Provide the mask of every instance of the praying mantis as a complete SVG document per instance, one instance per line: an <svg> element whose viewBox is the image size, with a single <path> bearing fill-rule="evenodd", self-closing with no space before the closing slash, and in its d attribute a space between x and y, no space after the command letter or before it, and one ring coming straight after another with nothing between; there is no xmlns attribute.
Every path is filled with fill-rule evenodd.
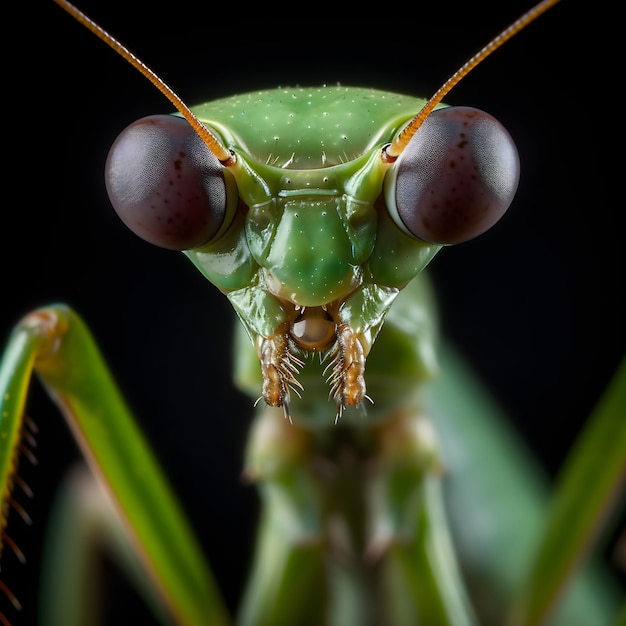
<svg viewBox="0 0 626 626"><path fill-rule="evenodd" d="M579 202L578 192L574 193L571 190L573 183L572 180L578 183L577 177L569 173L566 175L558 168L555 170L553 166L554 161L545 157L544 171L536 174L538 183L530 187L530 191L524 191L524 186L520 191L516 200L516 209L510 211L511 217L509 215L499 229L497 236L496 233L486 234L474 243L446 250L431 268L436 278L442 278L437 284L441 284L443 292L441 295L443 301L441 307L444 323L452 325L452 333L454 334L455 322L451 321L451 314L447 312L461 309L464 313L459 323L459 326L469 326L473 333L481 333L481 327L485 326L485 315L489 314L489 305L496 310L498 306L502 306L503 283L506 283L509 290L507 293L511 296L511 291L516 293L537 294L541 283L541 272L527 269L533 266L529 264L536 262L535 259L528 259L529 256L537 255L542 247L551 248L558 264L559 268L572 272L571 276L576 276L576 287L566 291L566 299L573 300L573 295L585 291L577 285L582 281L588 288L595 289L600 302L606 302L606 305L601 308L602 329L601 330L593 322L589 323L594 313L585 306L582 313L576 313L574 318L569 318L568 324L576 327L573 334L578 339L581 332L588 332L583 329L592 326L593 332L587 341L592 349L602 347L602 353L604 357L604 350L606 350L606 371L595 365L598 352L593 352L594 370L598 367L599 372L589 372L589 367L584 368L584 376L581 373L575 371L577 383L573 384L570 382L563 385L559 394L558 388L552 388L550 384L544 395L539 395L539 391L535 389L542 384L537 382L545 380L546 372L543 376L539 374L541 367L546 367L552 379L554 369L564 368L566 364L563 362L569 360L564 356L551 357L551 359L558 358L558 368L553 363L543 364L538 361L536 350L531 350L529 356L532 357L532 366L526 365L515 376L507 376L507 372L493 372L494 378L500 373L505 380L502 381L504 388L508 385L522 397L514 402L521 403L520 415L524 413L524 403L526 403L526 413L536 412L536 404L548 407L547 396L556 396L557 408L543 410L542 413L562 415L566 413L566 409L562 409L564 403L570 403L567 413L574 411L576 405L586 405L585 410L580 412L579 422L586 414L610 374L615 368L617 361L623 353L623 330L618 323L623 320L623 305L619 305L623 301L623 297L620 299L620 293L623 294L623 263L620 261L618 245L610 245L611 238L617 238L614 230L606 227L606 221L598 220L595 225L589 224L589 220L582 220L586 229L592 229L602 223L601 236L590 234L589 230L585 230L584 243L590 242L591 245L598 240L605 242L608 240L608 245L606 243L599 245L597 250L594 248L594 259L585 258L585 263L580 262L580 247L585 244L576 239L579 233L569 221L581 219L580 213L572 215L571 204L564 209L563 214L559 214L552 204L555 201L555 196L563 194L572 202ZM107 314L109 317L102 324L105 327L102 331L105 334L109 328L116 329L117 339L113 337L110 351L114 351L113 347L116 341L122 354L128 354L130 339L139 326L142 329L139 334L143 334L147 340L144 348L146 356L139 364L136 360L127 366L130 371L127 377L122 373L120 378L131 378L138 368L142 373L140 378L148 381L149 393L154 393L155 389L153 375L147 375L150 360L155 359L156 350L154 336L159 336L158 352L163 349L162 325L164 324L162 316L167 316L167 326L173 325L175 331L184 332L190 324L188 315L195 306L198 310L197 300L199 291L207 291L202 286L193 287L192 285L199 285L199 277L183 278L180 276L190 274L189 268L181 261L180 264L181 273L174 278L173 276L168 284L168 288L174 290L177 295L174 299L168 289L166 296L165 293L164 280L167 280L161 276L152 279L151 273L154 272L154 264L159 264L161 259L163 260L163 266L171 267L172 263L171 254L165 256L162 251L148 251L146 246L146 255L154 255L151 260L142 260L143 270L133 276L129 275L130 271L135 271L132 267L133 262L124 262L117 273L110 267L109 254L99 246L95 266L97 267L99 263L106 266L104 268L106 273L101 279L93 278L85 279L83 273L85 270L83 266L81 274L82 284L79 287L84 294L87 287L86 282L92 282L97 286L97 293L94 295L94 313L96 313L110 297L110 292L104 287L109 285L117 298L124 304L120 307L116 303L115 309L120 309L112 313L110 307L107 307ZM202 462L203 458L214 456L216 453L207 453L205 446L214 445L217 452L222 450L224 440L221 428L234 427L234 434L232 436L242 447L245 440L245 432L248 420L221 417L216 420L209 420L209 424L206 424L206 418L198 419L197 417L194 419L193 426L179 427L183 431L181 442L177 445L181 454L188 457L181 463L175 461L172 462L172 475L182 493L185 493L186 483L189 483L188 472L191 471L192 476L195 472L199 473L204 470L198 469L196 461ZM207 357L207 349L198 349L198 344L201 342L195 334L190 336L188 347L193 354L195 352L202 364L195 367L198 376L198 387L201 392L196 400L200 404L225 407L236 415L245 415L250 406L247 398L227 396L223 390L227 384L225 375L221 383L218 376L223 375L223 370L228 370L229 357L223 352L221 357L215 358L213 348L216 339L215 334L223 335L221 327L218 332L207 333L209 335L206 339L211 346L210 358ZM78 256L77 246L83 245L77 239L76 230L68 229L64 225L56 226L61 218L57 217L49 225L34 226L28 223L10 229L10 232L21 233L28 232L30 237L39 237L38 233L32 230L41 230L42 240L33 244L33 249L41 256L39 258L44 259L41 270L36 273L42 276L30 277L31 285L41 278L45 280L46 288L52 290L49 292L49 298L57 299L59 297L59 291L51 291L58 286L59 279L63 280L65 273L69 273L68 269L54 270L50 258L51 252L62 257L64 253L64 246L60 242L60 231L67 230L72 240L65 247L72 255L69 259L66 257L67 268L82 266L84 257ZM525 94L519 95L520 102L523 102L526 97L525 106L523 107L523 123L518 127L526 129L528 116L531 116L531 119L541 119L541 107L546 97L558 102L558 92L552 95L553 90L563 89L563 86L555 77L562 73L564 66L567 67L566 61L555 59L552 51L549 54L544 51L540 53L541 62L529 63L526 55L529 54L530 46L527 40L525 44L514 40L485 64L487 68L491 63L497 63L497 56L501 54L506 55L507 46L522 46L522 50L517 53L526 57L522 67L533 67L530 77L526 72L526 77L534 81L540 75L545 64L552 68L552 71L545 69L550 79L549 86L544 89L524 86L521 91ZM496 370L502 370L502 364L510 362L512 353L516 355L513 360L517 360L517 355L526 347L520 344L524 343L521 338L533 337L533 343L540 346L543 343L534 338L535 333L539 332L533 325L532 332L527 332L526 325L529 317L533 317L533 314L523 316L524 321L511 324L511 313L505 309L496 321L502 323L504 321L506 326L514 326L518 335L517 339L508 339L509 342L518 341L518 344L507 344L506 348L502 350L502 345L499 346L501 351L498 353L498 346L490 348L495 351L494 361L498 363ZM520 228L518 223L506 224L510 220L514 220L519 216L519 219L523 218L520 215L527 211L528 205L534 205L537 202L535 189L544 190L547 187L552 190L547 193L550 200L547 206L540 208L533 206L533 218L528 223L529 225L518 234L523 239L530 240L533 244L538 241L539 245L532 245L530 252L525 247L521 246L514 255L509 251L508 257L511 261L509 264L506 263L507 251L505 250L509 245L507 230L500 229L510 229ZM537 317L541 317L541 322L550 328L551 334L562 330L557 327L562 325L560 316L557 320L560 324L550 323L549 319L555 309L548 302L554 303L554 295L551 290L563 287L559 284L568 280L557 269L544 284L546 293L541 294L545 298L536 308L531 309ZM398 41L392 38L388 42L389 47L396 52L393 56L403 58L392 70L402 76L406 90L407 77L416 74L414 60L414 41ZM207 525L215 530L212 532L219 537L232 522L233 518L241 517L235 513L239 507L239 511L247 511L249 513L250 509L245 507L248 506L237 500L226 500L230 504L226 507L222 503L220 506L230 510L221 513L223 516L222 529L220 532L216 526L217 522L213 508L208 504L201 505L200 517L211 520ZM227 554L221 557L225 565L222 569L227 572L231 563L237 561L235 573L230 575L236 579L243 569L246 562L243 550L237 553L245 543L244 533L240 530L235 533L236 540L229 543ZM146 318L146 296L139 296L132 293L136 288L137 283L147 280L160 281L154 286L155 292L158 295L148 298L148 317L152 317L156 312L154 311L154 301L158 299L159 330L148 331L145 325ZM95 114L91 111L82 114L79 110L76 115L82 116L82 120L77 122L76 139L73 140L82 143L84 140L84 133L95 133L94 126L100 126L100 119L106 119L107 113ZM231 475L237 475L241 457L235 453L230 459L222 459L213 466L212 471L220 478L217 481L220 484L215 486L216 489L222 485L226 479L228 464L231 466ZM149 415L162 412L164 422L169 422L169 416L174 410L179 411L181 393L176 393L175 405L172 409L163 411L164 393L162 385L156 385L159 390L156 409L140 410L138 413L145 413ZM483 300L489 296L485 292L491 290L500 295L488 305L483 302L480 303L484 308L479 311L468 311L464 304L464 298L469 298L467 291L460 292L461 288L466 286L471 281L470 293L480 290L480 297L472 295L472 308L479 306L476 301ZM551 450L557 449L560 445L563 453L567 445L563 440L567 440L568 436L564 434L565 426L562 419L556 420L554 435L551 435ZM161 307L165 306L165 299L176 300L177 305L184 312L183 321L173 324L170 317L170 311L166 314ZM564 262L553 246L563 246L567 250L572 240L576 241L576 254L571 262L579 265L573 265L580 270L570 268L568 262ZM118 257L120 251L117 237L127 238L129 249L137 246L137 242L123 232L120 226L118 235L112 235L109 241L116 243L109 247L110 244L105 245L110 250L110 256ZM510 56L501 60L506 70L500 69L500 74L495 70L491 77L491 92L493 92L493 82L496 81L500 93L505 88L499 82L503 75L511 74L515 77L511 80L520 81L520 75L516 76L506 64ZM546 131L539 133L538 142L544 146L550 133L559 133L558 127L555 128L554 113L543 119ZM12 298L12 301L2 315L12 316L6 327L25 311L22 302L13 302L17 298ZM382 64L381 76L389 72L390 63L385 47L378 43L374 47L379 63L384 60ZM120 85L115 88L119 93L124 93L123 103L113 96L107 96L110 99L106 108L112 107L121 109L128 105L126 100L133 100L127 96L127 88ZM563 147L564 145L570 146L562 135L559 135L558 150L554 150L560 159L566 159L575 153L572 147L570 150ZM481 254L485 254L482 261L476 261L476 266L466 265L467 261L468 248L482 248ZM222 80L221 76L214 81L221 84L211 86L212 89L227 90L222 95L226 95L234 90L241 91L240 84L234 87L232 83ZM211 311L219 310L223 320L228 318L229 312L226 304L212 301L206 305ZM582 386L583 379L586 393L589 393L589 399L571 399L572 387ZM535 151L532 148L532 142L528 141L528 146L519 146L522 152L522 174L525 176L529 158L524 159L524 147L532 152L533 158L536 158ZM464 89L476 79L474 74L460 85L454 95L454 101L466 101L459 96L459 90ZM34 306L42 302L39 294L45 298L46 294L43 291L36 293L34 285L26 296L37 300L31 303ZM271 59L264 59L263 82L271 81ZM138 318L128 317L129 302L136 301L140 308ZM188 297L179 292L183 292L182 285L185 284L193 290L193 307L188 299L186 304L182 298ZM493 264L501 265L508 268L504 273L488 279L489 271L493 271ZM610 274L604 279L606 282L597 279L601 272L591 272L591 270L583 268L588 267L588 264L603 272L608 269L616 274ZM91 207L95 202L80 202L79 220L93 219L92 217L85 218L86 206ZM541 22L544 18L533 25L533 28L549 28L550 23L554 29L554 17L549 15L545 16L547 23L542 26ZM428 66L432 68L431 51L436 50L437 43L424 43L424 50L428 51ZM76 200L71 200L63 190L58 193L69 203L66 205L55 199L54 206L71 206ZM110 91L110 84L93 87L98 95L94 98L97 101L103 93ZM315 81L316 79L301 76L295 79L288 75L284 76L274 82L293 80L303 82L305 79ZM449 39L463 42L461 35L452 36L455 27L451 26L446 38L446 46ZM367 62L365 63L360 59L359 64L365 64L367 66L367 73L372 73L372 67L377 67L367 55L369 52L363 52L366 55ZM62 173L56 173L53 180L57 181L62 180L62 173L67 172L67 165L63 166L62 163L54 164L55 167L60 167ZM95 171L88 174L90 185L95 185L100 170L94 168ZM206 372L207 360L219 364L210 376ZM83 157L71 159L72 168L82 168L85 164L75 162L82 161ZM461 32L468 32L462 26L467 23L468 16L458 16ZM145 424L148 431L154 428L156 431L155 444L158 448L158 425ZM458 55L455 58L464 59L467 56L467 49L464 43ZM201 328L206 325L205 315L200 312L197 327ZM526 295L521 300L518 298L516 301L517 306L513 308L520 308L520 303L526 306L529 296ZM97 233L98 242L103 239L100 226L95 226L92 232ZM155 96L155 105L150 110L162 110L162 103ZM221 556L211 557L211 561L218 570ZM477 43L479 44L498 29L493 27L481 40L479 37ZM186 390L193 385L187 382L179 382L176 386L184 385L186 395L191 393ZM540 423L540 434L538 438L545 438L545 423ZM88 256L93 242L85 241L85 254ZM336 52L330 67L341 65ZM549 178L561 175L561 183L548 182ZM570 237L563 237L561 227L573 232ZM507 244L499 248L496 241L500 237L507 241ZM130 280L126 289L121 288L118 280ZM42 420L34 410L33 414L36 418L40 429L43 429ZM199 429L207 427L207 436L198 437ZM67 28L61 24L61 17L54 17L55 26L58 23L60 28ZM422 85L409 86L412 92L418 93L418 88L422 90ZM58 142L47 142L49 145L64 145L67 142L60 139ZM162 447L170 448L169 429L164 436L167 437L167 445L162 444ZM236 484L236 479L230 484L230 489L234 490L242 489ZM3 267L12 267L12 256L6 260ZM490 286L489 283L477 280L476 276L485 277L484 281L493 280L495 282ZM582 369L581 361L577 361L578 366L569 370L572 377L572 371ZM128 40L126 33L115 32L122 40ZM127 121L131 121L143 113L133 115L131 110ZM492 335L495 322L492 318L488 321ZM116 231L117 224L113 226L114 218L109 218L109 226ZM218 496L214 494L214 500L225 502L221 499L233 496ZM17 288L8 290L7 293L22 293L22 290ZM79 181L83 176L73 175L71 183ZM561 340L566 344L573 342L569 335ZM20 273L19 278L22 285L26 278L17 269L15 273ZM479 344L476 349L477 354L487 349ZM194 457L194 466L196 469L189 470L191 464L189 457ZM193 448L199 442L193 440L202 439L202 448ZM433 16L428 19L429 24L436 23L437 18ZM246 83L246 90L252 89L255 85L251 84L252 81ZM174 362L183 361L186 357L173 357ZM61 63L65 71L69 61L66 59ZM351 65L354 66L351 54L347 56L346 64L352 60ZM189 413L193 416L197 414L197 409L189 409ZM115 279L115 283L111 284L111 274L120 277ZM220 440L218 443L208 441L213 436ZM193 93L184 98L189 101L194 99ZM483 335L481 341L485 343L489 341L488 337ZM597 376L598 380L595 384L588 379ZM514 275L517 280L511 277L511 272L518 272L522 275ZM207 550L210 554L210 539L207 538ZM112 315L119 315L119 321L113 321ZM521 268L520 255L524 254L524 262ZM566 314L571 314L571 307L565 307ZM442 74L451 69L447 66L441 70ZM163 269L165 276L174 270ZM591 274L591 279L586 281L586 271ZM482 108L493 111L493 107L485 105ZM106 200L94 201L99 205L106 203ZM195 497L190 493L188 502L192 502ZM492 93L482 96L488 99L493 97ZM160 69L160 73L166 75L170 72ZM185 36L186 44L193 37ZM482 88L486 92L490 91L483 83ZM137 81L136 74L131 80L141 83L141 80ZM547 220L555 219L555 222L546 224ZM531 36L532 49L536 44ZM113 123L108 121L112 118L109 114L107 125ZM75 149L69 152L75 154L79 152ZM102 84L102 76L96 80ZM44 465L44 459L40 459L40 465ZM545 265L542 266L542 272L546 272ZM119 130L124 124L120 124L116 127ZM121 322L124 318L133 321ZM20 544L24 544L28 539L23 539ZM241 82L243 79L240 75L237 79ZM55 148L56 155L61 148ZM163 366L160 363L155 372ZM236 422L235 424L225 424L225 422ZM290 46L285 43L285 48L290 49ZM21 216L13 216L16 221ZM399 54L399 50L403 50L404 54ZM9 310L15 305L15 311ZM302 73L303 67L297 68ZM391 89L391 84L384 84ZM190 486L197 491L197 486ZM59 70L57 66L55 72L58 74ZM362 83L365 79L363 78L358 81ZM216 98L221 92L217 92L215 95ZM556 214L561 221L557 222ZM471 352L471 341L468 340ZM561 454L555 454L555 457L560 457ZM547 237L547 233L550 233L552 237ZM599 333L607 333L599 337ZM40 449L48 446L40 445ZM117 131L112 131L112 137ZM32 221L32 216L29 216L29 221ZM563 221L568 225L563 227ZM561 237L567 241L564 244ZM63 295L63 288L61 288L61 296ZM587 322L583 325L580 320ZM438 16L441 23L442 16ZM424 37L427 37L428 33L424 33ZM394 36L401 39L401 35ZM538 53L534 50L530 54ZM518 73L524 75L523 70ZM558 464L552 459L550 462ZM465 295L460 297L459 292ZM94 316L85 316L90 319ZM174 369L175 371L179 366L178 364ZM44 438L39 436L41 442ZM578 154L581 150L577 147ZM48 216L41 217L45 220ZM258 73L258 70L250 73ZM519 138L516 136L516 140L519 142ZM51 237L51 231L55 237ZM106 254L106 262L103 257ZM446 298L452 299L446 302ZM468 316L476 316L468 319ZM532 436L530 430L528 436ZM42 455L46 452L37 453ZM70 60L73 54L69 55ZM52 132L59 132L55 129ZM119 294L126 294L122 297ZM162 429L165 431L165 424ZM407 40L412 38L407 36ZM452 67L456 61L452 62ZM328 73L328 69L323 70ZM578 146L578 136L576 144ZM497 269L503 271L501 267ZM615 323L610 323L612 319ZM46 250L45 254L41 251ZM454 298L460 298L455 301ZM167 463L169 472L169 463ZM440 271L441 275L437 276ZM513 7L510 10L513 12ZM549 467L552 470L554 467Z"/></svg>

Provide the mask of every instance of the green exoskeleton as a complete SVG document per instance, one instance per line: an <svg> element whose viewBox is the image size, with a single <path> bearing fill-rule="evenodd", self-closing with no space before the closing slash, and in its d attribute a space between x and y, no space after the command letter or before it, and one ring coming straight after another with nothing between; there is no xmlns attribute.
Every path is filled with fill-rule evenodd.
<svg viewBox="0 0 626 626"><path fill-rule="evenodd" d="M87 624L90 588L89 547L110 545L164 623L205 624L237 624L392 624L606 624L618 616L610 582L590 569L558 603L577 556L586 551L598 515L607 510L624 471L624 373L611 387L564 476L552 516L534 486L532 471L491 418L493 409L475 389L453 351L439 339L432 289L421 270L453 251L440 249L479 235L496 222L511 202L519 184L519 159L510 135L493 117L471 108L446 107L436 99L424 119L415 118L427 101L385 90L336 85L270 89L215 100L192 109L201 122L200 135L180 115L146 117L130 125L115 142L105 165L107 192L120 217L138 234L159 246L181 250L227 298L239 317L234 360L236 382L258 407L246 448L244 477L258 485L262 503L256 550L247 587L236 601L222 599L220 578L204 562L201 548L81 321L69 307L55 305L27 314L11 336L3 361L0 466L3 484L1 596L12 599L11 554L25 551L12 538L25 488L15 467L28 461L32 423L23 412L32 365L67 417L92 471L110 491L104 498L84 475L68 498L70 512L52 541L65 570L53 564L49 595L38 603L43 623ZM213 423L208 437L219 438L217 421L247 421L227 404L214 411L222 390L207 376L199 413ZM194 345L203 370L216 360L210 345ZM20 623L16 606L0 614L3 623ZM143 316L161 316L161 302L146 304ZM217 336L223 324L212 310L205 315ZM543 3L515 26L516 30L553 3ZM155 390L157 396L182 393L170 383ZM376 43L383 55L395 46L391 36ZM210 494L206 498L212 517L223 501ZM151 340L159 346L170 329L165 323ZM210 516L207 533L219 536ZM109 295L117 296L116 284L108 284ZM229 46L217 46L226 60ZM205 499L203 481L195 489Z"/></svg>

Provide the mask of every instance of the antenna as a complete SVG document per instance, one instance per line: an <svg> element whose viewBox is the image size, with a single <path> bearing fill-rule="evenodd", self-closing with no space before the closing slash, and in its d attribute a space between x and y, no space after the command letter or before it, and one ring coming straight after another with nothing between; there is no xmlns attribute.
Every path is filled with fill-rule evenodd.
<svg viewBox="0 0 626 626"><path fill-rule="evenodd" d="M396 160L406 147L411 139L433 110L451 90L459 82L473 69L507 41L546 11L561 0L543 0L521 16L496 36L465 63L439 88L418 113L398 135L391 144L386 147L383 152L383 158L385 162L392 162Z"/></svg>
<svg viewBox="0 0 626 626"><path fill-rule="evenodd" d="M184 102L160 77L121 43L67 0L55 0L53 1L97 36L133 66L157 88L174 106L188 122L203 141L214 156L225 166L232 166L235 162L235 155L224 146L221 142L197 117Z"/></svg>

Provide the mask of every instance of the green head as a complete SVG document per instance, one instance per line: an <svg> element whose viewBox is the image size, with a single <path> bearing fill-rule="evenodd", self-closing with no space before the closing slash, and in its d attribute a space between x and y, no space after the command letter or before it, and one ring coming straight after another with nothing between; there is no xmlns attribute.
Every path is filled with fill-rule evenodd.
<svg viewBox="0 0 626 626"><path fill-rule="evenodd" d="M559 0L544 0L499 34L456 72L428 101L369 89L346 87L292 88L250 93L207 103L192 110L148 68L118 42L65 0L56 1L148 77L176 107L180 115L147 117L132 124L116 139L106 163L106 184L112 204L124 222L137 234L156 245L183 251L212 283L227 295L247 331L260 362L265 402L288 409L289 390L301 387L295 375L312 352L328 356L330 393L340 411L367 398L364 377L366 358L397 294L424 269L441 247L471 239L491 227L511 204L519 179L519 159L512 139L498 121L484 112L465 107L443 107L442 100L450 89L483 59Z"/></svg>
<svg viewBox="0 0 626 626"><path fill-rule="evenodd" d="M113 205L130 228L149 241L165 247L181 249L212 283L227 295L247 331L262 366L264 399L271 405L284 406L291 388L298 388L296 373L311 352L331 355L331 394L340 407L359 404L365 396L364 363L392 302L400 290L425 268L442 246L470 239L491 226L505 212L516 190L519 167L517 153L509 135L493 117L472 108L441 108L432 113L396 159L385 151L422 109L425 100L369 89L336 86L269 90L210 102L192 110L229 154L226 165L214 156L185 120L177 116L152 116L135 122L118 137L106 161L107 186Z"/></svg>

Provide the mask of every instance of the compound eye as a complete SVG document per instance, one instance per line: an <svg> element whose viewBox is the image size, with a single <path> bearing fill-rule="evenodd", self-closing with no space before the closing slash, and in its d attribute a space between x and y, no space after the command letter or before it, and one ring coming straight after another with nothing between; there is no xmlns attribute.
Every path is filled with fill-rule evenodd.
<svg viewBox="0 0 626 626"><path fill-rule="evenodd" d="M226 216L228 204L232 201L227 195L236 193L232 187L226 184L224 168L190 126L186 120L172 115L155 115L140 119L129 126L118 136L109 152L105 167L106 188L113 207L124 223L136 234L147 241L161 247L178 250L194 248L210 241L220 228Z"/></svg>
<svg viewBox="0 0 626 626"><path fill-rule="evenodd" d="M388 172L385 181L385 196L388 208L397 225L409 234L430 243L441 244L454 244L469 240L485 232L499 220L511 204L519 183L519 156L511 136L497 120L485 112L469 107L449 107L432 113L411 139L408 145Z"/></svg>

